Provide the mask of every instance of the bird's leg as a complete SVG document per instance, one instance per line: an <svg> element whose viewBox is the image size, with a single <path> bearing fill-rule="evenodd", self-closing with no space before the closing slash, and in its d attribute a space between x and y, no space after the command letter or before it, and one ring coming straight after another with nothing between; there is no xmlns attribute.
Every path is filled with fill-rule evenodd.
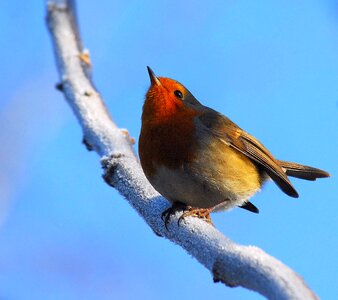
<svg viewBox="0 0 338 300"><path fill-rule="evenodd" d="M187 210L182 214L178 220L178 225L180 225L180 223L185 217L190 216L197 217L204 220L212 225L214 225L213 224L210 217L210 213L214 210L214 207L208 208L202 208L188 207L188 210Z"/></svg>
<svg viewBox="0 0 338 300"><path fill-rule="evenodd" d="M225 203L229 201L230 200L226 199L225 200L218 204L212 207L208 208L198 208L187 206L188 209L181 215L178 221L178 226L180 223L185 217L190 216L197 217L204 220L214 226L210 217L210 213L223 207L224 207Z"/></svg>
<svg viewBox="0 0 338 300"><path fill-rule="evenodd" d="M180 202L173 202L172 206L165 210L161 215L161 219L164 221L166 229L168 230L168 228L167 226L170 220L170 217L178 211L185 210L187 209L187 206L184 204Z"/></svg>
<svg viewBox="0 0 338 300"><path fill-rule="evenodd" d="M172 206L167 209L162 213L161 217L165 224L166 229L168 230L167 226L170 220L170 217L178 211L184 211L182 215L179 217L178 221L178 225L180 225L180 222L186 217L190 216L197 217L201 219L214 226L210 217L210 213L222 207L223 207L225 202L230 201L227 199L212 207L208 208L200 208L188 206L180 202L173 202Z"/></svg>

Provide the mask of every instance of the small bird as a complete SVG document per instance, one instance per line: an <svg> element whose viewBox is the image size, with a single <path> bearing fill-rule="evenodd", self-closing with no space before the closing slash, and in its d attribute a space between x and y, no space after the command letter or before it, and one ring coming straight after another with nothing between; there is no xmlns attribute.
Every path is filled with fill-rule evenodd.
<svg viewBox="0 0 338 300"><path fill-rule="evenodd" d="M258 214L258 209L248 200L259 191L267 179L271 178L283 192L296 199L299 195L287 177L291 176L307 180L315 180L319 178L330 177L329 173L319 169L295 163L275 159L269 151L255 138L243 130L225 116L214 110L201 104L181 83L169 78L157 77L151 69L147 66L151 85L146 95L142 115L142 126L139 141L139 153L141 165L148 180L157 191L174 204L163 213L166 227L171 214L177 209L183 206L185 211L179 220L191 215L202 218L211 223L210 212L225 210L235 207L240 207Z"/></svg>

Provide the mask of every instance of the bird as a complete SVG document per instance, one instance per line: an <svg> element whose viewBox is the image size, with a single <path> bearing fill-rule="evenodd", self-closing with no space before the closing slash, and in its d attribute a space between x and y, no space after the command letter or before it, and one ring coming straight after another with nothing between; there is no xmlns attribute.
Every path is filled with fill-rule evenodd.
<svg viewBox="0 0 338 300"><path fill-rule="evenodd" d="M184 209L179 221L189 216L198 217L212 224L210 213L239 207L255 213L259 212L258 208L248 200L258 192L269 178L286 194L291 197L298 198L298 193L287 176L308 180L327 177L331 175L323 170L300 164L276 159L261 142L238 126L224 115L200 103L187 88L177 81L166 77L157 77L150 67L147 67L151 84L146 94L141 117L142 121L138 147L141 166L147 179L158 192L172 203L171 207L162 213L166 227L171 215L179 209Z"/></svg>

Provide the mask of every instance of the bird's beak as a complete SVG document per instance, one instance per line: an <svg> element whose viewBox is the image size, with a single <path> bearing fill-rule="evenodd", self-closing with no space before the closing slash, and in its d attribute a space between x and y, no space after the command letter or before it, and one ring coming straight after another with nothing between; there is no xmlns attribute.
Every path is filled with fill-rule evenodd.
<svg viewBox="0 0 338 300"><path fill-rule="evenodd" d="M147 68L149 75L151 83L151 85L161 85L161 83L157 76L155 74L149 66L147 66Z"/></svg>

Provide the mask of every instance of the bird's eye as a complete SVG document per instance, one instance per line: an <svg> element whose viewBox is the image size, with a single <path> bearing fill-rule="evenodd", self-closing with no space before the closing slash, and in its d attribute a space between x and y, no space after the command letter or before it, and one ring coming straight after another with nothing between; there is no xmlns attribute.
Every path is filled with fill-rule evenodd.
<svg viewBox="0 0 338 300"><path fill-rule="evenodd" d="M174 92L175 96L181 99L183 99L183 93L179 90L175 90Z"/></svg>

